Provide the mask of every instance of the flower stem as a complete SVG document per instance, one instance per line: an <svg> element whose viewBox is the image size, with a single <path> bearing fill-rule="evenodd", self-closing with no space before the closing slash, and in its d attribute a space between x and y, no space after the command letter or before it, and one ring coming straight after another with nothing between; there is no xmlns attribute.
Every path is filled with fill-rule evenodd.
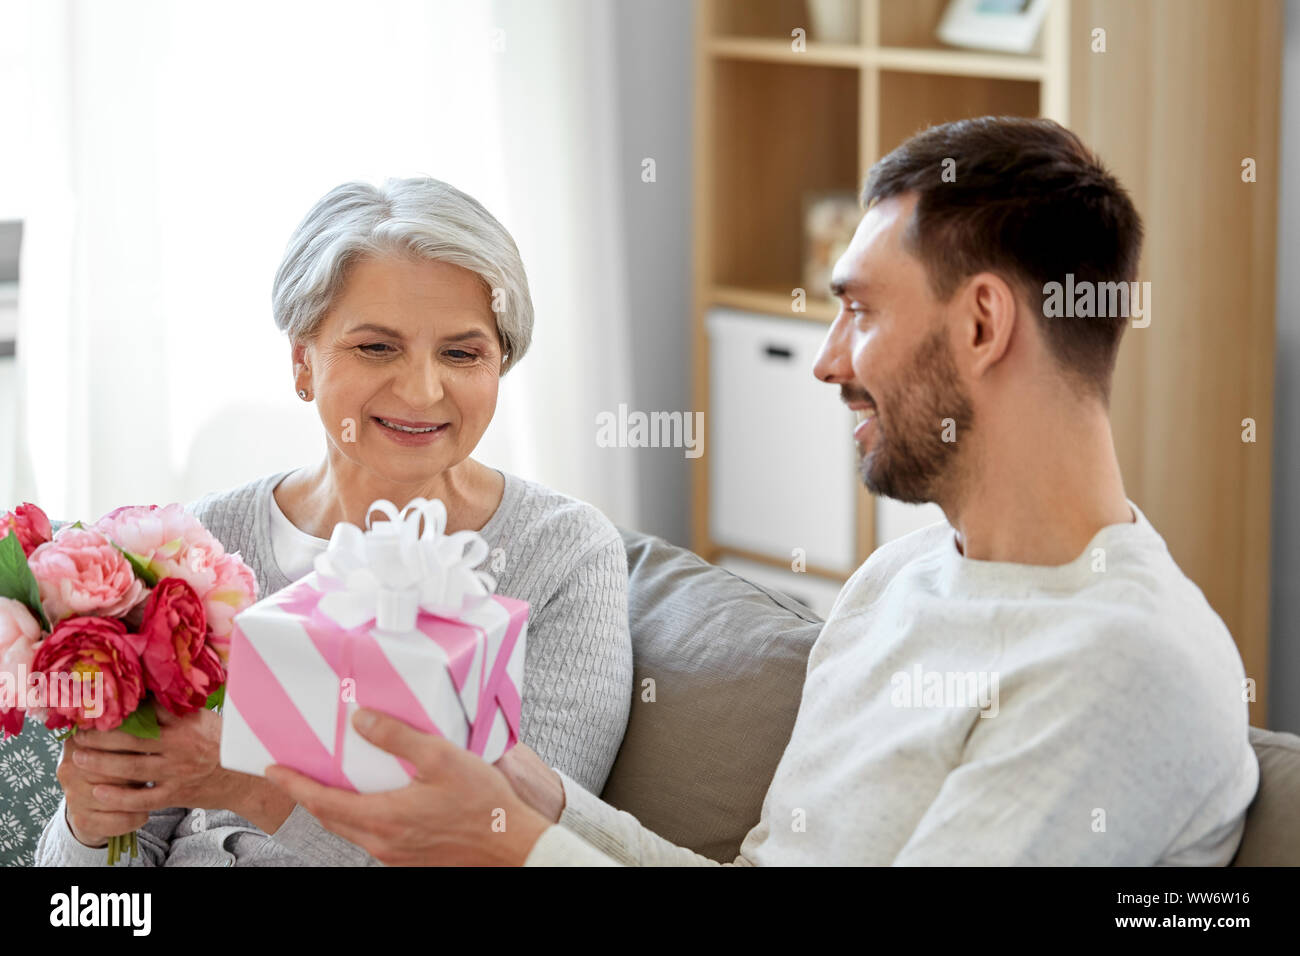
<svg viewBox="0 0 1300 956"><path fill-rule="evenodd" d="M110 837L108 843L108 866L114 866L121 859L124 853L130 858L134 858L139 855L138 846L138 832L134 831L129 834Z"/></svg>

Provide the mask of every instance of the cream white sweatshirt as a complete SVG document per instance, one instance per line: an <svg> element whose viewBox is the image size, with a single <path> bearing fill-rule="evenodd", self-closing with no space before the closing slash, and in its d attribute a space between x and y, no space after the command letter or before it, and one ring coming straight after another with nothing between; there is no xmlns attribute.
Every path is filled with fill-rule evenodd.
<svg viewBox="0 0 1300 956"><path fill-rule="evenodd" d="M1134 506L1135 522L1104 527L1072 563L1052 567L969 560L958 552L952 527L940 523L879 548L845 586L811 652L797 724L766 795L760 821L743 841L737 865L1223 865L1232 860L1258 780L1258 765L1250 743L1243 666L1230 634L1198 589L1179 569L1147 518ZM714 861L669 844L563 775L567 804L559 825L548 828L529 854L528 865L711 865Z"/></svg>

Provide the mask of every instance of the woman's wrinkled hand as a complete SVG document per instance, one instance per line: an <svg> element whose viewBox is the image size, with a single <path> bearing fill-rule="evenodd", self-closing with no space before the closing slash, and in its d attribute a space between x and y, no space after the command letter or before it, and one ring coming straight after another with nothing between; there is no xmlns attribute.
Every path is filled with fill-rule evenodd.
<svg viewBox="0 0 1300 956"><path fill-rule="evenodd" d="M149 811L170 807L227 807L235 774L220 767L219 756L222 720L218 713L204 708L179 718L159 708L160 737L156 740L141 739L122 731L80 731L68 740L59 776L69 800L69 823L73 823L73 791L78 802L77 812L88 834L115 835L101 826L126 827L118 832L130 832L147 822ZM126 826L128 817L135 825Z"/></svg>
<svg viewBox="0 0 1300 956"><path fill-rule="evenodd" d="M504 774L519 798L552 823L558 823L565 805L565 796L562 782L556 772L525 744L518 743L496 761L495 766Z"/></svg>
<svg viewBox="0 0 1300 956"><path fill-rule="evenodd" d="M147 811L122 811L114 804L95 795L96 786L107 786L131 788L144 786L129 779L100 772L89 768L80 755L88 751L88 743L98 752L125 754L129 750L158 745L158 741L145 741L120 731L105 732L90 731L78 733L65 741L61 760L55 774L65 794L66 820L75 838L84 845L91 847L105 847L110 837L131 833L146 824L150 816Z"/></svg>

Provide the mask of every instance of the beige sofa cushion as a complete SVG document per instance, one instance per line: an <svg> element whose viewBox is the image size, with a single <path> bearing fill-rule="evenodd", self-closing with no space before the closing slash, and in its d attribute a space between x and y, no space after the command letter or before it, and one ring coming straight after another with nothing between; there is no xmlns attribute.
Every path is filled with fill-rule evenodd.
<svg viewBox="0 0 1300 956"><path fill-rule="evenodd" d="M602 794L603 800L636 816L641 823L668 840L723 862L734 860L745 835L760 820L763 798L793 729L802 690L807 659L822 621L804 606L706 562L693 553L644 534L623 531L629 565L629 611L634 657L634 689L626 736Z"/></svg>
<svg viewBox="0 0 1300 956"><path fill-rule="evenodd" d="M1232 866L1300 866L1300 736L1288 733L1266 731L1251 727L1250 734L1260 766L1260 787L1248 811L1246 830Z"/></svg>

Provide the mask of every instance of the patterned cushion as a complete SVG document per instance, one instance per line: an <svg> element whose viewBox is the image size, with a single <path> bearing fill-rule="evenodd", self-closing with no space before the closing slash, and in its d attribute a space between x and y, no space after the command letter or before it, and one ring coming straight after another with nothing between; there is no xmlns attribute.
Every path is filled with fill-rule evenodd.
<svg viewBox="0 0 1300 956"><path fill-rule="evenodd" d="M62 744L55 739L55 734L36 721L28 720L21 734L0 742L0 866L30 866L39 836L59 805L62 794L55 773L62 751Z"/></svg>

